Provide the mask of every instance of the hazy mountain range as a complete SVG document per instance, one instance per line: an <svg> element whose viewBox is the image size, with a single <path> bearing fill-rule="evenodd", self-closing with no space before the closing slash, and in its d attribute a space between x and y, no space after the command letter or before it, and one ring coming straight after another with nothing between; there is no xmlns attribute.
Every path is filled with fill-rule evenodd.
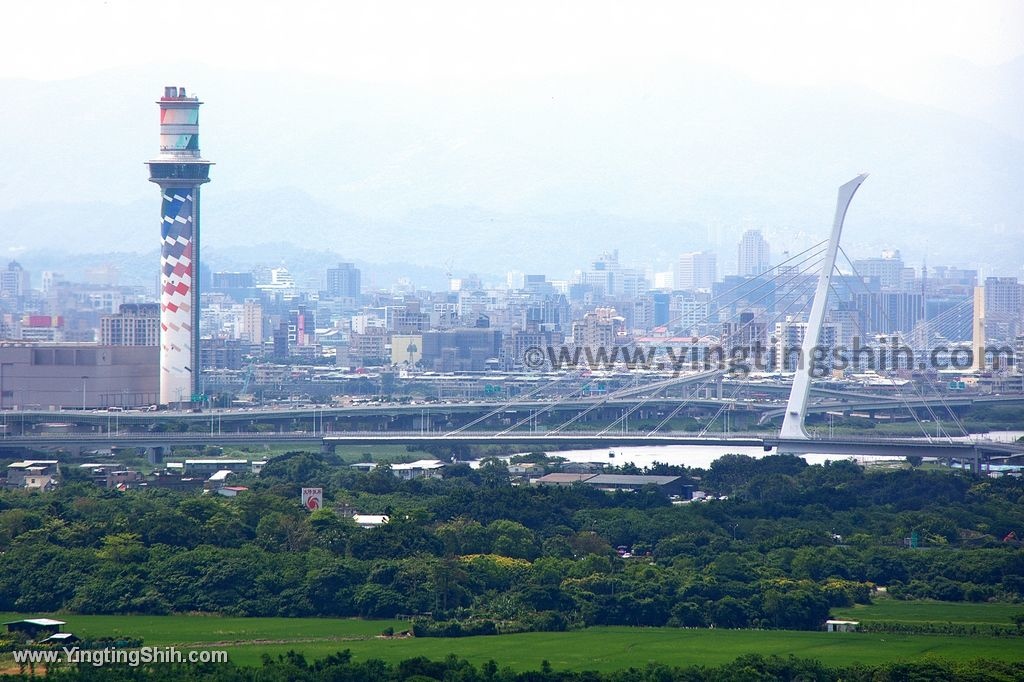
<svg viewBox="0 0 1024 682"><path fill-rule="evenodd" d="M1024 59L993 70L945 64L945 78L925 79L892 96L855 88L789 88L767 86L709 67L653 68L649 73L610 73L600 79L533 80L462 91L451 85L428 91L338 82L292 74L254 74L218 71L183 63L174 82L147 71L113 71L64 82L0 81L0 248L5 254L73 263L81 261L58 254L150 253L158 245L158 197L142 163L156 153L158 126L156 100L164 84L186 85L206 102L200 118L202 154L216 163L202 203L204 252L217 266L280 263L290 250L252 246L290 242L297 253L331 252L323 257L419 266L418 276L434 280L451 264L455 273L520 270L566 276L604 250L619 249L623 261L664 270L679 252L710 247L719 250L720 268L728 270L739 234L746 227L764 228L776 254L826 237L838 185L862 171L872 172L849 213L844 248L857 257L899 247L908 261L981 266L991 274L1023 274L1024 178Z"/></svg>

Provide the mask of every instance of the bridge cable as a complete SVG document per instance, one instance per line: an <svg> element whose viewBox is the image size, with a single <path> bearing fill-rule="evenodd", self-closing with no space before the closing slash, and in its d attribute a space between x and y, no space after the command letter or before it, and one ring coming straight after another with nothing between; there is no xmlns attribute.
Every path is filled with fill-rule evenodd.
<svg viewBox="0 0 1024 682"><path fill-rule="evenodd" d="M521 395L486 414L462 426L447 432L443 435L456 435L509 409L520 405L533 396L563 380L567 376L562 376L549 383L539 387L524 395ZM809 252L819 248L827 242L822 241L788 258L756 277L760 277L775 270L779 270ZM710 312L711 304L731 293L740 289L749 284L752 280L746 280L707 301L709 312L698 324L702 324L719 311ZM776 278L770 278L764 283L746 292L726 305L732 305L762 288ZM621 397L622 393L617 391L597 403L600 405L615 397ZM823 249L799 261L798 266L815 256L823 252ZM655 388L656 392L675 384L675 380L670 380L662 387ZM666 326L671 326L674 322L681 321L682 315L669 321ZM544 409L541 413L547 412L562 401L558 401ZM632 386L623 388L630 391L642 390L642 387ZM578 389L564 398L563 401L579 393ZM632 342L622 347L632 349L636 342ZM600 380L599 376L586 384L588 385ZM534 417L519 422L525 423ZM694 377L687 377L683 379L689 380Z"/></svg>
<svg viewBox="0 0 1024 682"><path fill-rule="evenodd" d="M574 423L587 414L610 400L613 396L608 397L572 418L549 432L551 435L559 432L566 427ZM712 379L723 374L726 370L714 370L707 373L707 377L703 383L698 388L698 392L702 388ZM797 279L805 272L810 269L817 267L817 263L813 263L809 267L792 275L783 286L785 286ZM776 294L776 290L772 289L752 305L759 303L765 299ZM678 383L682 383L684 380L688 382L698 378L700 374L679 379ZM707 322L713 314L717 314L717 310L715 313L710 313L704 318L700 324ZM769 281L774 281L783 275L777 275ZM754 322L754 320L750 320L744 327ZM629 415L624 415L619 419L623 419ZM764 284L756 288L758 289L763 288ZM809 260L805 257L804 261Z"/></svg>
<svg viewBox="0 0 1024 682"><path fill-rule="evenodd" d="M820 260L792 275L782 286L757 300L746 304L748 309L742 312L750 312L748 308L754 308L769 296L776 294L781 290L783 294L781 298L784 300L804 287L805 283L800 280L806 277L807 273L815 269L820 265ZM766 322L763 317L754 317L732 332L735 335L741 335L750 326L756 324L764 324L766 333L780 319L790 314L790 308L801 299L795 295L785 309L777 313L774 318ZM684 395L684 399L646 435L652 435L676 417L683 408L690 403L694 396L699 394L707 385L713 377L708 377L687 399ZM737 394L739 389L748 385L749 379L741 382L733 392L733 397ZM793 282L797 282L791 288L784 289ZM732 369L724 371L718 374L728 374ZM807 306L806 300L801 310Z"/></svg>
<svg viewBox="0 0 1024 682"><path fill-rule="evenodd" d="M646 435L651 435L667 422L676 416L681 409L687 405L711 380L728 373L728 369L711 371L696 390L691 392L691 398L686 398L674 409L670 415ZM622 415L597 435L601 435L614 428L616 424L623 422L637 410L654 398L652 394ZM818 266L821 261L817 261L799 271L791 276L782 286L784 288ZM755 301L747 303L747 308L755 307L769 297L779 293L780 288L776 288ZM763 321L754 317L732 333L739 334L752 325ZM783 298L793 293L803 286L799 282L788 290L783 289L784 293ZM766 330L770 324L778 320L780 316L788 314L789 307L799 299L795 298L785 311L766 324ZM681 382L668 382L662 388L668 389L673 383ZM771 281L781 280L781 275L776 275ZM738 315L734 313L724 323L733 319ZM687 379L695 379L697 375L690 375ZM706 319L710 319L710 314Z"/></svg>
<svg viewBox="0 0 1024 682"><path fill-rule="evenodd" d="M928 384L963 435L969 439L970 435L955 413L935 386L926 372L923 375ZM932 417L937 420L938 424L937 428L946 433L948 439L952 442L952 436L948 434L924 397L924 395L918 388L915 383L911 379L911 386L925 404ZM842 248L843 247L839 247L861 285L866 289L863 279L857 271L852 261ZM886 322L892 328L896 328L883 306L882 313ZM896 334L902 338L902 334L898 332ZM913 372L913 361L910 370Z"/></svg>
<svg viewBox="0 0 1024 682"><path fill-rule="evenodd" d="M686 399L679 405L647 435L652 435L670 421L688 404L690 399ZM820 260L799 271L783 284L783 288L797 280L803 278L821 264ZM801 298L794 296L793 300L779 313L766 324L766 333L769 325L775 323L781 318L789 314L789 309ZM788 290L784 290L783 300L806 286L806 282L800 281ZM758 300L748 304L747 308L754 307L768 297L766 296ZM741 331L758 320L753 318L737 331ZM708 383L710 379L697 388L696 394ZM801 311L806 308L808 300L805 301Z"/></svg>
<svg viewBox="0 0 1024 682"><path fill-rule="evenodd" d="M933 418L937 423L937 428L945 434L948 440L952 443L952 437L942 425L941 421L932 409L930 404L912 378L909 383L912 389ZM923 376L956 425L965 436L969 437L969 434L944 398L937 390L925 371ZM870 291L848 255L840 245L840 250L850 266L857 280L868 294L875 293ZM881 312L889 328L896 328L884 307L882 307ZM901 332L896 332L896 337L906 341ZM913 358L912 356L910 371L913 372ZM916 413L911 409L911 413L916 417ZM926 431L925 435L930 439L930 435ZM895 386L895 381L890 378Z"/></svg>

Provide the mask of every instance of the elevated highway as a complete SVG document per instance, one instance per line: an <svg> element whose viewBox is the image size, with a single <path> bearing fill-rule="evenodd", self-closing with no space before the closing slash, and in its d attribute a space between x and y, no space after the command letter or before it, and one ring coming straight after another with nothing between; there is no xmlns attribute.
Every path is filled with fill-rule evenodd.
<svg viewBox="0 0 1024 682"><path fill-rule="evenodd" d="M506 433L483 431L467 431L456 433L392 432L346 432L324 433L302 432L259 433L238 431L219 433L174 433L152 434L136 433L50 434L11 436L0 439L0 447L59 449L74 451L112 447L134 447L152 450L157 457L167 448L176 446L237 445L293 445L330 451L339 446L404 445L418 446L471 445L503 445L557 449L676 445L727 448L759 448L766 452L899 457L910 455L929 456L970 462L976 466L983 462L1024 456L1024 444L987 441L892 438L843 437L803 439L787 439L760 434L698 435L689 432L659 433L651 435L636 432L599 434L584 431L551 433L525 431Z"/></svg>
<svg viewBox="0 0 1024 682"><path fill-rule="evenodd" d="M826 400L808 404L807 413L850 412L897 411L905 412L910 409L931 409L946 414L945 407L968 407L1009 404L1024 404L1024 395L992 396L943 396L941 402L935 397L921 398L917 397L911 398L867 396L843 400ZM762 412L759 423L764 424L785 415L785 407L773 407Z"/></svg>
<svg viewBox="0 0 1024 682"><path fill-rule="evenodd" d="M638 393L632 397L600 398L577 398L559 401L545 400L530 400L514 403L473 401L465 402L366 405L254 409L216 409L197 413L189 411L121 412L66 410L62 411L0 411L0 430L15 431L20 423L35 424L41 423L102 426L116 423L125 428L170 422L209 423L212 419L223 425L294 420L320 421L336 418L358 417L439 416L456 415L475 416L495 412L499 414L527 413L531 411L572 412L586 409L600 402L611 408L629 409L641 402L652 408L673 409L685 400L688 406L718 409L724 404L740 409L762 411L761 424L784 415L785 407L782 403L755 399L739 399L712 397L647 397L649 393ZM822 396L843 396L811 403L807 412L852 411L905 411L910 407L924 409L929 406L936 410L945 408L936 398L910 398L830 391L822 390ZM942 398L949 407L1024 404L1024 394L996 396L949 396Z"/></svg>

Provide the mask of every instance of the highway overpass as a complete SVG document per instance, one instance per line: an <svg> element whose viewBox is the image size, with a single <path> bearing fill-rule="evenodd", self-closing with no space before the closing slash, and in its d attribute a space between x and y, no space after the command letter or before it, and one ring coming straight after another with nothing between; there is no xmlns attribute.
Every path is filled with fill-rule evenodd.
<svg viewBox="0 0 1024 682"><path fill-rule="evenodd" d="M75 452L111 447L135 447L150 450L155 458L170 448L177 446L199 447L209 445L288 445L329 451L339 446L408 445L412 446L477 445L501 445L558 449L680 445L725 448L759 448L766 452L900 457L910 455L929 456L975 463L1024 455L1024 445L985 441L893 438L837 437L803 440L781 438L754 434L711 435L699 436L689 432L648 434L635 432L598 434L586 431L550 433L528 431L507 433L484 431L465 431L458 433L438 433L381 431L324 433L302 432L262 433L247 432L145 434L141 433L53 434L10 436L0 439L0 448L61 449Z"/></svg>

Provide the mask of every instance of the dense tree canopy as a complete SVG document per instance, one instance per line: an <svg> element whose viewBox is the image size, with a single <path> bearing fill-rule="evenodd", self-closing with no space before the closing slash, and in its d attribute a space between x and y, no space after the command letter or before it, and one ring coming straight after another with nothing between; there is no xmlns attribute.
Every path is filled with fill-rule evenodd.
<svg viewBox="0 0 1024 682"><path fill-rule="evenodd" d="M559 488L511 484L502 464L492 463L482 471L455 471L444 479L400 481L384 466L364 474L326 456L293 452L270 462L248 491L232 499L155 490L109 491L73 479L54 493L0 492L0 610L41 611L67 609L84 613L154 613L210 611L241 615L310 615L386 617L416 613L433 622L493 622L502 631L604 624L792 628L819 628L832 607L867 601L876 585L898 596L959 600L1024 599L1024 551L1018 543L1001 541L1011 531L1024 536L1024 483L1014 478L990 479L916 469L867 472L850 461L811 467L797 457L724 457L705 472L656 465L657 471L687 475L705 490L729 499L678 505L653 490L609 493L579 485ZM298 503L301 486L323 485L330 505L342 503L366 513L390 514L390 524L364 530L328 507L309 514ZM903 546L912 533L922 540L918 549Z"/></svg>

